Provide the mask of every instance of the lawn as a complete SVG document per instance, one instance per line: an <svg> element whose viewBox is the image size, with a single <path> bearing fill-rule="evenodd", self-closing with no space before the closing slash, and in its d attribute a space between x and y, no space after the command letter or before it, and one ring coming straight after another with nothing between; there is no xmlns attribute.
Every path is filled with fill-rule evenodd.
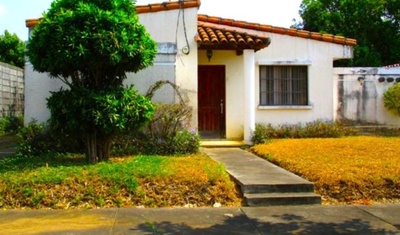
<svg viewBox="0 0 400 235"><path fill-rule="evenodd" d="M324 204L339 204L344 203L348 204L355 203L367 204L383 202L400 202L400 137L385 137L359 136L357 137L335 138L295 139L286 139L274 140L269 143L257 145L251 148L251 151L284 168L315 183L316 192L322 195Z"/></svg>
<svg viewBox="0 0 400 235"><path fill-rule="evenodd" d="M177 157L143 156L112 158L109 162L105 162L94 165L86 165L84 156L78 155L52 155L28 158L24 157L7 157L0 160L0 208L5 209L18 208L29 208L33 209L44 208L60 209L79 208L136 207L134 206L148 207L192 206L196 207L205 206L213 206L217 201L224 206L238 206L241 202L240 196L234 183L229 177L222 165L215 162L205 155L198 154L193 156Z"/></svg>

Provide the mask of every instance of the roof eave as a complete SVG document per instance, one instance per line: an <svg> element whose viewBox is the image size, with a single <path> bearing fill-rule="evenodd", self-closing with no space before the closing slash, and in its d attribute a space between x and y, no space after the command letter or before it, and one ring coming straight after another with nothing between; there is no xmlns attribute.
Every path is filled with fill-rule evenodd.
<svg viewBox="0 0 400 235"><path fill-rule="evenodd" d="M196 7L199 8L201 4L201 0L184 0L186 1L169 2L165 2L158 4L139 5L135 7L138 14L148 13L152 13L162 11L166 11L179 9L186 8L192 8ZM35 19L27 19L26 22L26 27L30 28L35 26L39 23L42 18L39 18Z"/></svg>

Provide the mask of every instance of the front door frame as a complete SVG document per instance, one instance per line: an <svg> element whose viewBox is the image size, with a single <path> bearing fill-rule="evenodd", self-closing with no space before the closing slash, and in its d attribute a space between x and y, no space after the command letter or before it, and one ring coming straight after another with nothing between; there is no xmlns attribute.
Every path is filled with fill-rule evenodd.
<svg viewBox="0 0 400 235"><path fill-rule="evenodd" d="M199 65L198 68L198 126L200 135L206 139L222 139L226 138L226 65ZM213 77L216 81L207 76L216 76L218 77ZM210 84L200 84L203 82L208 83ZM214 96L212 98L208 97L210 95ZM201 89L207 89L207 91L203 90ZM201 102L206 102L206 104Z"/></svg>

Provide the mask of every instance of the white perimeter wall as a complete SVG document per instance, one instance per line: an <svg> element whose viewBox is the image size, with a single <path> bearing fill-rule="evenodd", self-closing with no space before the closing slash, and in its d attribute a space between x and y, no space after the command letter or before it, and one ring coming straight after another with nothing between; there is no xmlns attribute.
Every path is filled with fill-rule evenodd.
<svg viewBox="0 0 400 235"><path fill-rule="evenodd" d="M383 102L383 93L390 87L396 83L396 78L400 78L400 67L396 68L335 68L333 77L338 88L337 93L338 95L336 105L336 119L355 124L368 125L384 125L390 127L400 127L400 117L386 109ZM389 82L387 78L393 78L394 82ZM378 78L384 78L384 81L380 82Z"/></svg>

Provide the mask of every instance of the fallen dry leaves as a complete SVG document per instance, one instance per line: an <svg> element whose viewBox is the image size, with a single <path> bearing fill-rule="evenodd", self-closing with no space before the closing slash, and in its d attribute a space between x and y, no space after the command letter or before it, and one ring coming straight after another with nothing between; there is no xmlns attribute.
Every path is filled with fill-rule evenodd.
<svg viewBox="0 0 400 235"><path fill-rule="evenodd" d="M212 206L216 203L220 203L224 206L239 206L241 202L240 194L234 183L226 172L223 166L213 161L207 156L199 154L192 156L171 157L145 156L118 158L113 158L108 162L92 165L62 166L54 167L50 166L40 167L34 167L28 170L9 170L0 175L0 208L6 209L29 208L35 209L44 208L61 209L82 208L133 207L137 206L144 207L188 206L197 207Z"/></svg>
<svg viewBox="0 0 400 235"><path fill-rule="evenodd" d="M357 137L317 139L288 139L274 140L269 143L254 146L251 150L258 155L266 158L270 161L315 183L316 192L321 194L325 203L358 203L367 204L375 202L380 202L395 201L400 199L400 137L385 137L359 136Z"/></svg>

